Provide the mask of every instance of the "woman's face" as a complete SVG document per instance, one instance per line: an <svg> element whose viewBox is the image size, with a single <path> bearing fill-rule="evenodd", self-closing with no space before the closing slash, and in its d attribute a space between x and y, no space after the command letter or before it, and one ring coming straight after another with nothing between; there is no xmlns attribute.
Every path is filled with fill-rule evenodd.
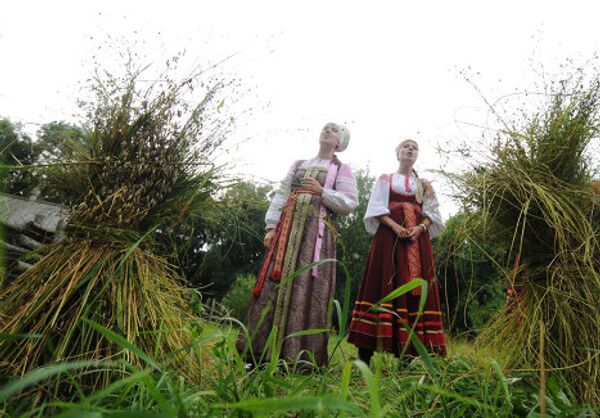
<svg viewBox="0 0 600 418"><path fill-rule="evenodd" d="M331 123L327 123L323 128L320 135L320 144L326 144L331 145L334 149L338 146L340 142L340 138L337 125Z"/></svg>
<svg viewBox="0 0 600 418"><path fill-rule="evenodd" d="M418 146L416 142L411 141L407 141L402 144L398 153L398 157L399 161L403 162L414 163L418 156Z"/></svg>

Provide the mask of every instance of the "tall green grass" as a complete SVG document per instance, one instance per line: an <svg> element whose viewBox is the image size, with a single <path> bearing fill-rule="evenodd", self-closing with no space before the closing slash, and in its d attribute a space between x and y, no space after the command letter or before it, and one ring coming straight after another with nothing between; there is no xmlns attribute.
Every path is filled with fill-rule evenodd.
<svg viewBox="0 0 600 418"><path fill-rule="evenodd" d="M164 359L131 343L123 336L96 322L84 318L85 323L114 344L139 359L134 363L124 360L62 361L36 369L22 377L3 375L7 382L0 390L0 409L6 417L40 417L44 416L77 417L267 417L291 416L308 417L387 417L391 416L478 417L536 416L539 407L537 374L511 372L503 369L494 359L478 356L473 347L461 345L455 354L451 343L449 359L430 357L423 348L420 358L399 360L389 354L376 353L371 368L357 359L356 349L344 341L346 330L343 319L352 302L348 300L331 304L339 308L340 321L336 332L330 330L330 364L310 374L298 373L287 362L273 358L266 364L248 371L244 356L237 352L235 342L239 329L237 319L225 318L218 323L203 324L195 329L190 344L193 352L204 360L202 379L192 382L184 378L180 372L162 366ZM564 381L551 376L546 394L548 416L577 416L594 412L573 402L574 396ZM65 381L76 388L72 392L46 394L44 401L36 404L37 390L46 387L45 382ZM86 386L86 376L106 370L117 370L121 373L101 387ZM396 291L390 298L411 290L406 287Z"/></svg>
<svg viewBox="0 0 600 418"><path fill-rule="evenodd" d="M357 359L354 348L343 343L329 367L311 375L297 374L285 369L282 364L247 371L235 348L237 329L211 325L202 329L194 339L197 350L210 358L211 365L201 383L191 384L175 374L159 369L150 354L137 353L149 361L144 365L127 364L127 374L102 388L91 391L82 386L67 398L59 394L34 408L30 407L31 390L49 379L58 377L77 385L87 373L123 366L110 361L66 362L38 369L5 385L0 391L1 409L6 417L77 416L109 417L113 416L210 417L291 416L314 417L318 416L379 417L390 416L479 417L537 416L539 409L539 385L536 373L514 372L509 375L492 359L477 362L467 355L453 355L448 359L430 359L437 372L433 376L423 359L415 359L408 363L398 363L395 358L386 354L376 354L371 369ZM591 416L594 410L576 405L572 392L562 380L553 377L548 380L547 403L547 416ZM98 326L108 336L112 331ZM113 335L116 344L124 342ZM139 350L124 344L123 348Z"/></svg>

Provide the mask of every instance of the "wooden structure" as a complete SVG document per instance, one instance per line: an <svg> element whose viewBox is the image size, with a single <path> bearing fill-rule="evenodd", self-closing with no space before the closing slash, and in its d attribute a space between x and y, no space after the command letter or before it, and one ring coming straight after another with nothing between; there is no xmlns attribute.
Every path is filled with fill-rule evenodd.
<svg viewBox="0 0 600 418"><path fill-rule="evenodd" d="M47 202L37 201L6 194L0 193L0 256L2 257L5 276L2 282L6 283L30 267L33 261L27 256L32 250L43 244L51 242L59 238L59 232L65 220L65 211L62 206Z"/></svg>

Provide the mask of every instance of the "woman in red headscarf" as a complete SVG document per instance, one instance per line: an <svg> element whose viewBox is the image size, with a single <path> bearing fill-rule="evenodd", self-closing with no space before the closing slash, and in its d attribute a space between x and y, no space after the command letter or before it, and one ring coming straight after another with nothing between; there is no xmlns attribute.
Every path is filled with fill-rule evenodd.
<svg viewBox="0 0 600 418"><path fill-rule="evenodd" d="M405 353L414 356L418 354L409 340L409 332L403 324L415 329L415 333L428 351L442 355L446 355L446 350L438 288L435 272L431 238L440 234L444 227L438 208L438 203L430 183L418 177L413 167L418 155L419 147L415 141L408 139L399 144L396 151L400 165L397 172L381 175L374 185L364 220L367 231L374 235L367 262L354 307L348 340L359 348L359 357L368 364L374 351L385 351L399 355L408 343ZM421 291L420 287L380 305L384 310L373 308L379 301L394 290L416 278L421 278L427 281L428 286L425 307L417 323Z"/></svg>

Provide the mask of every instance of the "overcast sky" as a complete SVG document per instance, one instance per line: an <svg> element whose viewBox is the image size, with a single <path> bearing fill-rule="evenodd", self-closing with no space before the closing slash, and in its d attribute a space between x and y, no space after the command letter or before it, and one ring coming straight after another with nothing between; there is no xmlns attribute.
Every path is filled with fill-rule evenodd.
<svg viewBox="0 0 600 418"><path fill-rule="evenodd" d="M597 1L430 1L426 2L388 1L124 1L19 1L3 3L0 14L0 116L25 124L26 131L34 133L38 125L56 120L72 121L77 110L76 101L96 62L113 69L117 50L132 46L143 63L160 63L185 49L185 65L206 67L233 55L217 68L225 76L239 79L242 108L232 143L245 142L234 148L240 173L271 181L280 180L293 159L308 158L316 154L319 129L329 120L345 124L351 131L350 147L339 157L357 169L369 166L373 173L390 172L397 168L393 149L401 138L414 137L421 143L421 155L416 167L423 173L440 167L443 161L433 150L436 144L481 137L482 127L490 125L490 115L477 91L460 74L466 70L491 102L508 94L538 88L541 77L561 77L561 66L568 58L583 66L600 49L599 6ZM441 178L431 173L423 175L434 179L442 193L445 189ZM454 209L448 201L445 216Z"/></svg>

